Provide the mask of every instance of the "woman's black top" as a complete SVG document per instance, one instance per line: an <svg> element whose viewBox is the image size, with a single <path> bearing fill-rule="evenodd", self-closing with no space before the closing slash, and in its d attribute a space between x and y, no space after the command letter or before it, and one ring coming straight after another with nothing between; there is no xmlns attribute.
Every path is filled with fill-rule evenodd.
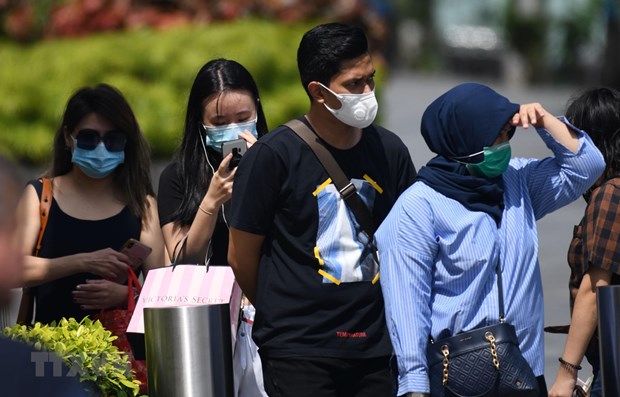
<svg viewBox="0 0 620 397"><path fill-rule="evenodd" d="M58 205L56 200L52 200L47 226L42 241L42 246L38 256L45 258L56 258L81 253L91 252L107 248L119 250L129 238L140 239L141 221L126 205L117 215L101 220L85 220L75 218L65 213ZM85 316L97 312L82 310L78 304L74 303L72 293L78 284L84 284L89 279L98 279L102 277L89 273L78 273L37 286L34 290L35 302L35 321L46 323L66 317L72 317L79 321ZM28 183L34 186L40 199L42 189L42 183L39 179Z"/></svg>
<svg viewBox="0 0 620 397"><path fill-rule="evenodd" d="M161 227L176 220L174 214L181 204L185 193L183 188L181 179L178 174L178 162L175 161L169 164L162 172L159 179L158 198L158 210ZM211 241L212 254L209 264L219 266L224 265L228 265L227 258L229 231L222 214L220 210Z"/></svg>

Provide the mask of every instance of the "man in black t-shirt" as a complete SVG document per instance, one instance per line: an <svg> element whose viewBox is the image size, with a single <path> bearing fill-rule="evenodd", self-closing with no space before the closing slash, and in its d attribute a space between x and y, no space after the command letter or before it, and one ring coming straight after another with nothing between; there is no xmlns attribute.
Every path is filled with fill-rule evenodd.
<svg viewBox="0 0 620 397"><path fill-rule="evenodd" d="M228 260L243 291L257 309L252 335L257 344L263 365L265 389L270 396L320 397L325 396L394 396L394 388L388 365L392 350L386 326L378 263L359 223L340 195L321 163L307 144L288 127L280 126L260 139L244 156L237 170L229 217L230 233ZM358 28L341 24L331 23L317 26L306 33L301 41L297 56L302 83L311 101L310 111L300 118L318 137L356 188L363 202L371 211L374 224L379 225L401 193L413 183L416 173L407 148L395 134L372 123L378 110L374 92L374 70L365 34Z"/></svg>

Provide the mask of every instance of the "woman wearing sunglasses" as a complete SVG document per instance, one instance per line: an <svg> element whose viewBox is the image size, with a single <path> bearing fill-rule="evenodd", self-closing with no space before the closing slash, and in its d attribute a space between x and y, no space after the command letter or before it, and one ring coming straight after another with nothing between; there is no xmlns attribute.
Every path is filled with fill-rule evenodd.
<svg viewBox="0 0 620 397"><path fill-rule="evenodd" d="M39 212L42 183L41 179L29 182L21 199L18 211L19 233L23 242L22 249L25 256L24 284L32 288L36 302L34 321L49 323L63 317L81 319L100 310L125 306L129 298L126 283L130 259L119 251L125 242L132 237L153 248L142 267L143 271L164 265L164 250L158 215L150 178L150 162L148 145L140 130L132 109L120 92L105 83L92 87L81 88L71 96L54 139L51 165L44 177L51 179L53 197L38 256L33 255L42 223Z"/></svg>
<svg viewBox="0 0 620 397"><path fill-rule="evenodd" d="M211 265L227 265L228 237L228 227L226 219L227 204L231 197L236 168L232 164L233 154L223 155L222 145L241 138L248 147L268 131L256 83L247 69L237 62L224 59L216 59L204 64L197 74L189 95L182 143L173 160L163 171L159 181L158 202L161 225L167 249L171 260L178 252L180 263L207 263ZM262 374L256 346L250 338L251 332L249 328L254 315L254 308L248 305L243 308L243 316L246 321L241 324L235 352L235 364L241 349L249 353L248 364L244 369L235 368L235 386L237 396L250 397L266 396L262 386Z"/></svg>

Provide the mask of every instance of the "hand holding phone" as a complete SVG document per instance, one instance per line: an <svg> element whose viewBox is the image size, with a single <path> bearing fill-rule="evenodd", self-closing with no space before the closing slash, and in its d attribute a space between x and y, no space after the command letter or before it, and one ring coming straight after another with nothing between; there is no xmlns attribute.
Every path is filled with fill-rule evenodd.
<svg viewBox="0 0 620 397"><path fill-rule="evenodd" d="M146 245L135 239L131 238L123 245L120 252L126 255L129 259L131 266L135 269L139 268L143 264L145 259L151 254L152 248Z"/></svg>
<svg viewBox="0 0 620 397"><path fill-rule="evenodd" d="M228 169L231 170L238 166L240 160L243 155L247 150L247 142L243 139L239 139L235 140L229 141L222 143L222 152L224 159L231 152L233 156L229 164Z"/></svg>

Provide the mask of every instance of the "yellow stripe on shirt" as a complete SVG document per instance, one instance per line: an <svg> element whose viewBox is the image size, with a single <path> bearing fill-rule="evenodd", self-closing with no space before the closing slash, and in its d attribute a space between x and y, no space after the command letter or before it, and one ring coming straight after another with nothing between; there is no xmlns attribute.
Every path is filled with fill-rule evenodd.
<svg viewBox="0 0 620 397"><path fill-rule="evenodd" d="M366 181L370 183L375 189L376 190L381 194L383 193L383 189L371 178L366 174L363 177Z"/></svg>
<svg viewBox="0 0 620 397"><path fill-rule="evenodd" d="M317 188L312 194L315 196L317 196L320 191L322 190L332 182L332 180L333 179L329 178L327 180L317 187Z"/></svg>
<svg viewBox="0 0 620 397"><path fill-rule="evenodd" d="M318 273L332 282L337 285L340 285L341 281L337 279L333 276L321 269L320 270L319 268Z"/></svg>

